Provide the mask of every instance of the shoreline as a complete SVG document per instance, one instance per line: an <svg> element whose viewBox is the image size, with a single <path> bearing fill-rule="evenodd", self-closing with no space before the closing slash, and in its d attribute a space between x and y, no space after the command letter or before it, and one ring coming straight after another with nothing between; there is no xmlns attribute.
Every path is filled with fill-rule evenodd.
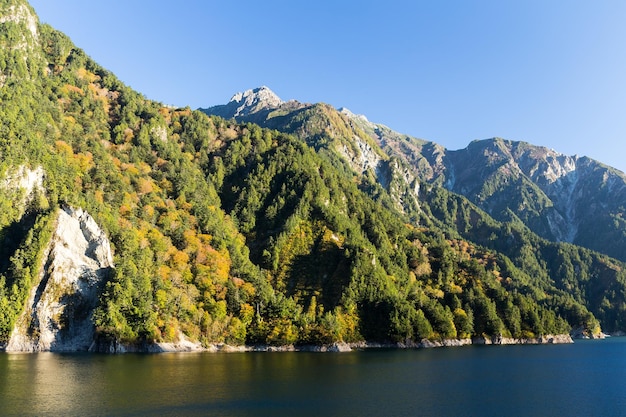
<svg viewBox="0 0 626 417"><path fill-rule="evenodd" d="M110 343L104 346L93 343L88 352L99 353L119 354L128 353L180 353L207 352L212 353L275 352L347 352L374 349L425 349L445 347L455 347L475 345L528 345L551 344L570 344L575 342L569 334L560 335L546 335L535 338L508 338L499 336L487 337L479 337L460 339L452 339L411 341L395 343L367 342L363 341L350 343L342 342L337 342L327 345L286 345L282 346L264 345L245 345L235 346L221 343L203 346L199 343L184 339L177 342L165 343L156 343L144 345L129 345L118 343Z"/></svg>
<svg viewBox="0 0 626 417"><path fill-rule="evenodd" d="M510 338L499 336L484 337L480 336L472 338L431 340L425 339L418 342L410 340L396 343L388 342L337 342L327 345L285 345L281 346L269 345L231 345L220 343L203 346L198 342L183 338L176 342L162 342L136 345L130 344L111 342L105 344L93 342L89 349L76 350L6 351L7 344L0 345L0 353L37 353L41 352L68 353L121 354L130 353L151 354L168 353L234 353L257 352L322 352L337 353L381 349L398 349L402 350L411 349L429 349L434 348L491 345L495 346L520 345L573 344L575 339L602 339L613 336L626 336L619 331L614 334L601 334L605 337L587 338L572 338L570 334L545 335L534 338Z"/></svg>

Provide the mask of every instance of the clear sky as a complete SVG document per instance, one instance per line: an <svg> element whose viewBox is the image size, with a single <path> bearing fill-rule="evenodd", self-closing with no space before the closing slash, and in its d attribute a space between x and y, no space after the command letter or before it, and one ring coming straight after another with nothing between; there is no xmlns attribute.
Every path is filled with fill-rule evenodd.
<svg viewBox="0 0 626 417"><path fill-rule="evenodd" d="M626 172L626 0L425 0L347 1L249 0L235 1L189 0L179 2L156 0L30 0L41 20L62 31L99 63L146 97L168 104L197 108L226 103L234 93L263 85L268 86L283 99L325 103L349 109L403 133L434 141L454 150L465 147L470 141L497 136L546 146L569 155L587 155Z"/></svg>

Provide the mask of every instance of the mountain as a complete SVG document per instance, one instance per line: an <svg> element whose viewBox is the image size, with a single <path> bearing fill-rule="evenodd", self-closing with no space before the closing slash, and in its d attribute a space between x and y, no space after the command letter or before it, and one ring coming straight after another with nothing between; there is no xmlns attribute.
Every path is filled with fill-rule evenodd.
<svg viewBox="0 0 626 417"><path fill-rule="evenodd" d="M626 204L626 177L622 172L586 157L567 156L550 149L525 143L494 138L488 140L474 141L465 149L450 151L434 146L424 146L401 153L406 160L415 160L417 155L426 168L417 171L426 173L419 178L426 182L440 185L455 193L462 194L497 219L504 221L516 217L537 234L552 241L572 243L592 249L622 260L626 260L626 224L622 218Z"/></svg>
<svg viewBox="0 0 626 417"><path fill-rule="evenodd" d="M265 86L235 94L226 105L219 105L211 108L211 113L218 116L228 119L238 117L249 117L256 115L260 118L262 114L266 115L271 111L284 105L285 104L275 93Z"/></svg>
<svg viewBox="0 0 626 417"><path fill-rule="evenodd" d="M592 257L614 271L612 282L621 282L621 267L614 268L600 253L622 259L624 252L620 246L625 228L615 218L621 218L623 174L588 158L568 157L542 147L499 139L473 142L466 150L449 151L440 145L396 132L386 126L370 122L365 116L355 114L344 108L337 110L325 104L303 104L292 100L290 106L267 104L261 113L252 109L244 114L222 113L222 116L242 122L253 120L261 125L296 135L318 150L329 150L348 164L354 174L373 179L388 192L398 209L418 223L440 229L506 255L521 269L536 275L536 279L555 282L563 291L572 291L571 275L587 269L583 266L574 267L575 272L564 272L561 262L572 263L554 254L570 253L576 259ZM602 317L607 314L600 308L607 285L607 280L586 282L585 289L576 289L589 294L578 299ZM369 153L378 156L369 164L354 164L363 153L364 146L351 153L345 151L350 141L356 144L365 143L369 146ZM403 187L390 187L381 167L392 165ZM595 253L565 244L572 243L601 252ZM622 304L624 298L619 296L608 303ZM397 203L415 201L411 208ZM616 330L615 317L607 328ZM517 236L513 239L501 239L504 234ZM216 107L201 110L211 115ZM243 94L254 95L256 90L250 90ZM588 232L597 229L601 234ZM527 255L533 253L532 260Z"/></svg>
<svg viewBox="0 0 626 417"><path fill-rule="evenodd" d="M568 156L542 146L496 138L474 141L465 149L450 151L439 145L399 134L384 126L372 123L355 114L350 117L363 128L370 127L368 132L387 153L398 157L414 169L413 174L425 183L441 186L451 191L462 195L500 221L519 220L540 236L552 241L573 243L608 255L626 262L626 224L622 218L626 204L626 175L620 171L587 157Z"/></svg>
<svg viewBox="0 0 626 417"><path fill-rule="evenodd" d="M389 157L376 143L368 132L368 128L355 121L349 111L339 112L331 106L323 103L312 104L302 103L295 100L284 102L266 86L235 94L226 105L220 105L200 110L204 113L238 121L255 123L263 127L295 135L303 140L327 158L333 159L338 158L348 165L347 169L360 175L365 174L370 175L371 182L381 185L393 198L396 208L414 220L420 216L418 197L420 184L410 168L397 158Z"/></svg>
<svg viewBox="0 0 626 417"><path fill-rule="evenodd" d="M403 135L383 125L372 123L364 115L356 115L344 108L337 110L328 107L326 112L335 113L335 119L344 116L349 120L340 127L328 117L321 124L333 127L334 131L325 132L330 137L353 136L357 142L366 142L363 136L373 139L380 148L377 154L380 160L394 159L402 164L403 175L416 191L412 195L417 198L419 183L437 185L464 196L499 221L519 220L538 235L551 241L573 243L626 261L626 223L623 218L626 205L626 174L587 157L567 156L545 147L496 138L472 142L467 148L452 152L437 144ZM317 133L313 125L321 123L315 118L307 115L302 123L304 109L314 109L317 105L306 105L293 101L288 107L266 87L235 95L228 105L202 109L206 113L242 121L253 121L262 125L308 138ZM262 110L233 99L244 95L253 103L263 102ZM276 100L264 100L263 95L273 96ZM377 170L378 159L369 164ZM388 185L384 178L378 178L382 186ZM344 126L349 126L349 133L342 133ZM296 127L293 120L300 120ZM361 166L366 171L368 164Z"/></svg>
<svg viewBox="0 0 626 417"><path fill-rule="evenodd" d="M60 32L39 23L31 7L23 0L1 0L0 5L0 237L0 346L10 350L152 351L229 345L320 345L375 342L411 346L492 341L533 342L554 340L550 335L576 332L595 337L605 331L626 331L626 275L624 263L573 244L551 242L530 231L518 217L501 222L463 196L437 184L442 168L429 160L433 155L415 155L416 164L402 153L391 153L379 140L436 150L436 145L406 137L325 104L308 104L280 100L266 88L235 95L219 116L149 101L94 61ZM432 182L422 180L420 166L430 170Z"/></svg>

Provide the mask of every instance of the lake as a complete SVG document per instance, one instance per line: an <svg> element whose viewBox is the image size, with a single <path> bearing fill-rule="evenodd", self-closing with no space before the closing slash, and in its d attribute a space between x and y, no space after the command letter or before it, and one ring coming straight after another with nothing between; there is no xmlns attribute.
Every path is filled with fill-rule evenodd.
<svg viewBox="0 0 626 417"><path fill-rule="evenodd" d="M411 350L372 350L341 353L281 352L149 354L102 355L98 354L0 354L0 415L91 416L103 415L124 416L150 415L255 416L550 416L626 416L626 338L610 338L598 341L578 341L571 345L481 346Z"/></svg>

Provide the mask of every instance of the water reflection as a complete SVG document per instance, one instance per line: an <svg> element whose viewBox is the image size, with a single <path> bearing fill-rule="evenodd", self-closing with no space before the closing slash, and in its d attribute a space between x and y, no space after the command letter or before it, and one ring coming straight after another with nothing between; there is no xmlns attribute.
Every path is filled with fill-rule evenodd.
<svg viewBox="0 0 626 417"><path fill-rule="evenodd" d="M0 354L0 415L80 416L85 415L193 415L214 416L339 415L343 417L377 415L550 415L621 415L615 411L626 409L626 402L620 387L626 373L626 343L555 346L476 347L411 351L374 351L343 353L244 353L218 354L194 353L147 355L33 354Z"/></svg>
<svg viewBox="0 0 626 417"><path fill-rule="evenodd" d="M3 414L7 411L18 414L35 415L67 414L75 411L75 402L80 403L83 398L90 396L94 388L92 381L97 380L91 369L94 362L90 359L80 365L80 358L76 356L67 357L63 355L48 353L37 354L0 354L0 371L2 375L2 381L0 392L2 396Z"/></svg>

